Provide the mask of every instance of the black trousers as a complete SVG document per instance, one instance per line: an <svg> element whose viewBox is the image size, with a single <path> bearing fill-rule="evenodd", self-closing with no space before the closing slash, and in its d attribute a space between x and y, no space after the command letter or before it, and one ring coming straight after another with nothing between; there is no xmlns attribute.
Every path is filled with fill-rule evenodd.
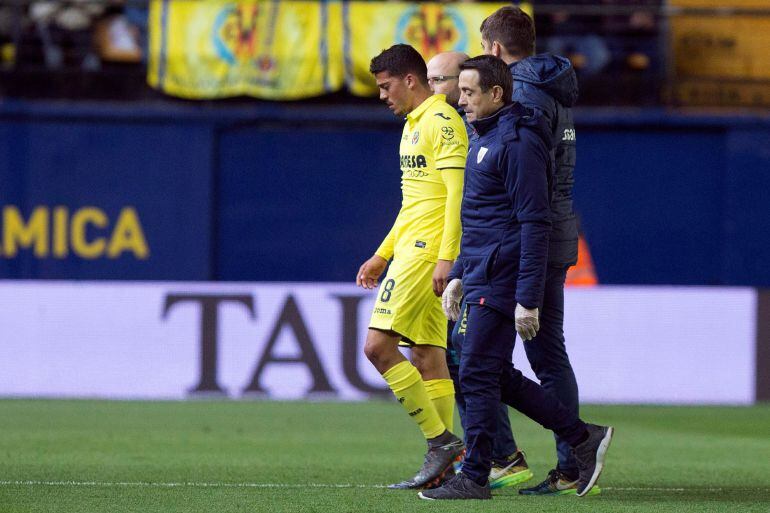
<svg viewBox="0 0 770 513"><path fill-rule="evenodd" d="M535 382L523 376L521 372L514 368L511 362L516 333L513 319L491 308L481 305L468 305L466 336L460 356L460 387L465 400L465 421L467 453L462 472L482 486L487 482L491 465L493 439L496 435L499 404L501 400L553 432L571 446L577 445L585 435L585 425L574 412L567 408L551 393Z"/></svg>

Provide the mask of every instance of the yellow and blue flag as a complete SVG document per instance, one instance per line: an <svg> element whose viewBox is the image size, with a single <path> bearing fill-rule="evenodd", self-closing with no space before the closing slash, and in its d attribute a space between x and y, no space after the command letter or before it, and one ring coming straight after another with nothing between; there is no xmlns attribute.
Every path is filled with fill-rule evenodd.
<svg viewBox="0 0 770 513"><path fill-rule="evenodd" d="M343 79L341 43L330 45L329 33L341 40L341 6L337 3L313 1L246 0L152 0L150 15L150 43L148 81L152 86L172 95L188 98L212 98L247 95L268 99L287 100L317 96L340 89Z"/></svg>
<svg viewBox="0 0 770 513"><path fill-rule="evenodd" d="M498 9L511 3L441 3L379 2L351 1L343 4L343 14L345 29L344 47L346 62L346 85L353 94L367 97L377 92L375 81L369 72L369 61L383 50L397 43L408 44L417 49L426 61L438 53L448 51L461 51L473 56L481 53L480 25L484 19ZM530 6L521 7L531 14Z"/></svg>
<svg viewBox="0 0 770 513"><path fill-rule="evenodd" d="M170 95L194 99L204 99L247 95L265 99L288 100L307 98L337 91L346 85L353 94L367 96L376 94L376 85L369 71L370 59L395 43L411 44L427 59L442 51L463 51L472 56L482 52L479 27L484 18L507 3L439 3L377 2L337 0L151 0L148 79L150 85ZM531 7L523 3L521 7L531 13Z"/></svg>

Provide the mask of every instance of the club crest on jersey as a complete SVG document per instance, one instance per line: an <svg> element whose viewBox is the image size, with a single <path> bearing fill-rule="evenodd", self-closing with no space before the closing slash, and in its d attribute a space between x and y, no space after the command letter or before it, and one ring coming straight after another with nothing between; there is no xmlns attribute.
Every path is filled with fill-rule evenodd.
<svg viewBox="0 0 770 513"><path fill-rule="evenodd" d="M477 164L481 163L488 150L489 149L485 147L481 147L478 152L477 157Z"/></svg>
<svg viewBox="0 0 770 513"><path fill-rule="evenodd" d="M419 141L419 137L420 135L419 131L417 131L413 134L411 142L414 146Z"/></svg>

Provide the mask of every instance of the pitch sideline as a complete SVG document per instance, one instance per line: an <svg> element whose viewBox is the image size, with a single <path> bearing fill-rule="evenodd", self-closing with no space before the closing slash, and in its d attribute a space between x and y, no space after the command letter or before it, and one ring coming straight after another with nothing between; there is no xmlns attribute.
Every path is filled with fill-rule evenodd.
<svg viewBox="0 0 770 513"><path fill-rule="evenodd" d="M268 488L285 489L302 488L335 489L385 489L387 485L374 484L334 483L311 483L301 484L279 483L248 483L184 482L143 482L139 481L131 482L71 481L14 480L0 480L0 486L41 486L84 487L144 487L167 488L185 487L198 488ZM721 492L727 490L723 488L712 488L656 487L606 487L602 490L613 491L661 492L686 492L690 491L711 492ZM762 492L770 492L770 488L747 488L744 490L750 490Z"/></svg>

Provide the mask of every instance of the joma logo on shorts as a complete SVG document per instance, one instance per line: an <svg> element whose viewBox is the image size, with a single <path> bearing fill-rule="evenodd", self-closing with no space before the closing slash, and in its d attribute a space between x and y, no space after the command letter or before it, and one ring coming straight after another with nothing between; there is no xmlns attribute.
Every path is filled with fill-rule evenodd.
<svg viewBox="0 0 770 513"><path fill-rule="evenodd" d="M423 412L423 408L419 408L415 410L410 412L409 413L410 416L413 417Z"/></svg>
<svg viewBox="0 0 770 513"><path fill-rule="evenodd" d="M563 133L563 136L562 141L575 141L576 139L576 134L575 129L565 129Z"/></svg>

